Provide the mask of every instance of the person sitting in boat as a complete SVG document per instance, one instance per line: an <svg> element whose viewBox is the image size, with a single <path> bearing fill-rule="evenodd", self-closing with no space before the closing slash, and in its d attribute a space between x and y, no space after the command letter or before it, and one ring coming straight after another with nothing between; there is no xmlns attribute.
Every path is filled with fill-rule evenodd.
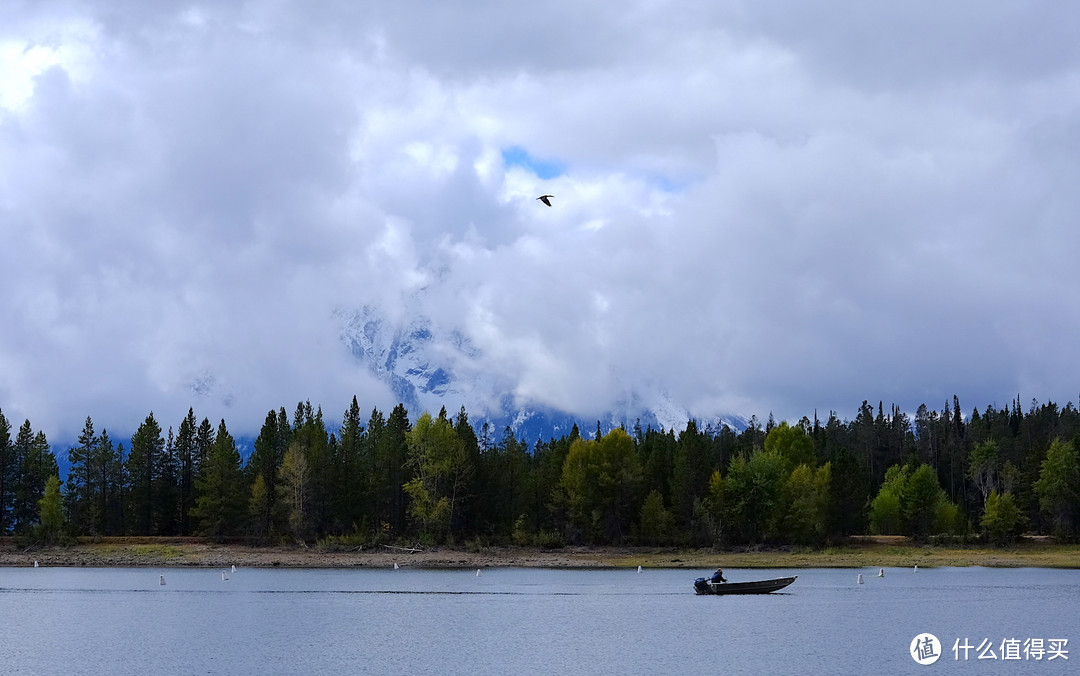
<svg viewBox="0 0 1080 676"><path fill-rule="evenodd" d="M723 576L722 569L717 569L715 573L710 577L710 582L715 583L726 583L727 581Z"/></svg>

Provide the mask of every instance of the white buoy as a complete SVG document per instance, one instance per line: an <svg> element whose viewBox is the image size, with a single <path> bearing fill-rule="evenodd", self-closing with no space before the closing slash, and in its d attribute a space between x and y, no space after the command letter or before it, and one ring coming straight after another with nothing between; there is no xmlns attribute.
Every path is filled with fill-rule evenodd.
<svg viewBox="0 0 1080 676"><path fill-rule="evenodd" d="M397 562L394 562L394 566L393 566L395 570L398 570L399 568L399 566Z"/></svg>
<svg viewBox="0 0 1080 676"><path fill-rule="evenodd" d="M221 573L221 579L224 581L228 580L228 578L225 570L222 570Z"/></svg>
<svg viewBox="0 0 1080 676"><path fill-rule="evenodd" d="M864 579L862 574L858 574L857 579L857 583L860 584L864 584Z"/></svg>
<svg viewBox="0 0 1080 676"><path fill-rule="evenodd" d="M481 570L479 569L477 569L476 574L477 577L480 577L481 575Z"/></svg>
<svg viewBox="0 0 1080 676"><path fill-rule="evenodd" d="M163 575L159 575L159 585L163 586L167 584Z"/></svg>
<svg viewBox="0 0 1080 676"><path fill-rule="evenodd" d="M914 572L918 573L918 566L917 563L914 567Z"/></svg>
<svg viewBox="0 0 1080 676"><path fill-rule="evenodd" d="M884 577L884 570L882 567L879 571L878 577Z"/></svg>
<svg viewBox="0 0 1080 676"><path fill-rule="evenodd" d="M39 566L39 564L37 560L36 559L33 563L33 567L36 568L40 567Z"/></svg>
<svg viewBox="0 0 1080 676"><path fill-rule="evenodd" d="M236 566L234 565L231 566L231 571L232 573L236 573Z"/></svg>

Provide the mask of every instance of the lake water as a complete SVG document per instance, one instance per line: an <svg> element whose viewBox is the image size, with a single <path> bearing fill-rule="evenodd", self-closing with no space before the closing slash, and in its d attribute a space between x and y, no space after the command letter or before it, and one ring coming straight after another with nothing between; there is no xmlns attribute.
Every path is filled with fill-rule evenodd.
<svg viewBox="0 0 1080 676"><path fill-rule="evenodd" d="M0 568L0 672L7 674L343 674L347 673L544 674L854 674L950 672L974 674L1077 673L1080 663L1080 570L959 568L887 569L880 579L876 569L724 570L730 582L798 575L796 582L782 592L761 596L696 596L691 583L707 570L556 570L536 569L422 570L241 569L222 580L220 569ZM1067 639L1064 656L1035 660L1032 652L1011 660L1013 641ZM940 659L931 666L918 665L908 652L912 639L926 631L941 640ZM984 640L998 660L978 659L978 647ZM972 644L965 661L963 643Z"/></svg>

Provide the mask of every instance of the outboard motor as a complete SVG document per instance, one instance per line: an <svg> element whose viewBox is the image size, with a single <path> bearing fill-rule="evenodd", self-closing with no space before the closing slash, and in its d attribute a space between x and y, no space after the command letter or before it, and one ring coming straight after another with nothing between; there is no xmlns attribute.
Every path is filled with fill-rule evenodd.
<svg viewBox="0 0 1080 676"><path fill-rule="evenodd" d="M694 587L697 593L702 594L709 592L708 583L708 579L703 577L701 578L697 578L694 583Z"/></svg>

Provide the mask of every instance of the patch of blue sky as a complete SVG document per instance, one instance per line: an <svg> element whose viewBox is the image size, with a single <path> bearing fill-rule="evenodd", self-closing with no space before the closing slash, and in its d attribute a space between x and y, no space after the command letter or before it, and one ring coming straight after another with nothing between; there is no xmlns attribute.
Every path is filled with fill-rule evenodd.
<svg viewBox="0 0 1080 676"><path fill-rule="evenodd" d="M540 178L545 180L559 177L565 174L566 167L563 163L551 160L542 160L531 155L523 148L519 146L514 146L502 150L501 154L506 167L518 166L530 171Z"/></svg>
<svg viewBox="0 0 1080 676"><path fill-rule="evenodd" d="M649 174L646 179L650 185L664 192L677 194L685 192L701 180L700 177L692 176L677 178L661 174Z"/></svg>

